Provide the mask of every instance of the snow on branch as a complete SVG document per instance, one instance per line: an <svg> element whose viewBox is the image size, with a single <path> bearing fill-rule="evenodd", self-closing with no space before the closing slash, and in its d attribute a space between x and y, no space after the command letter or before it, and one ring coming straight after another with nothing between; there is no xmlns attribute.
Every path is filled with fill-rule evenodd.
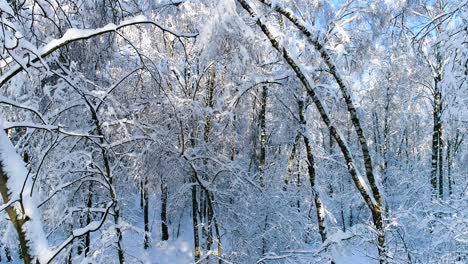
<svg viewBox="0 0 468 264"><path fill-rule="evenodd" d="M85 226L85 227L73 230L72 235L71 235L60 245L55 249L51 255L51 257L44 263L49 263L56 257L69 245L77 238L96 231L99 230L104 223L109 213L110 209L114 206L114 202L109 202L105 208L105 212L103 216L100 221L94 221Z"/></svg>
<svg viewBox="0 0 468 264"><path fill-rule="evenodd" d="M4 104L8 105L33 112L36 116L38 116L41 121L45 124L46 124L45 120L42 115L38 110L31 107L25 106L24 105L20 103L5 97L0 95L0 104Z"/></svg>
<svg viewBox="0 0 468 264"><path fill-rule="evenodd" d="M149 19L142 15L139 15L124 21L118 25L111 23L101 28L93 29L82 29L72 28L67 30L61 38L52 40L49 43L38 49L38 55L23 67L20 65L13 66L10 70L0 77L0 87L7 83L12 78L26 67L27 68L31 67L35 63L51 54L58 49L76 41L85 40L104 34L114 32L126 27L135 25L148 24L155 26L165 33L168 33L181 38L193 38L197 36L197 33L181 33L161 25Z"/></svg>
<svg viewBox="0 0 468 264"><path fill-rule="evenodd" d="M28 173L25 165L22 159L16 151L3 129L3 123L0 118L0 173L6 175L6 186L10 193L7 201L5 201L7 207L9 201L19 201L21 208L18 215L24 219L28 219L21 227L29 241L30 246L34 252L33 256L37 256L40 263L43 263L43 260L49 256L50 250L49 252L48 242L44 232L41 216L37 208L37 198L31 195L31 181L28 177Z"/></svg>
<svg viewBox="0 0 468 264"><path fill-rule="evenodd" d="M40 129L50 131L55 131L62 134L70 136L79 137L99 138L102 136L95 135L78 133L74 132L65 131L62 126L58 125L53 125L43 124L45 125L38 124L31 122L13 122L3 121L3 129L22 128L27 128Z"/></svg>

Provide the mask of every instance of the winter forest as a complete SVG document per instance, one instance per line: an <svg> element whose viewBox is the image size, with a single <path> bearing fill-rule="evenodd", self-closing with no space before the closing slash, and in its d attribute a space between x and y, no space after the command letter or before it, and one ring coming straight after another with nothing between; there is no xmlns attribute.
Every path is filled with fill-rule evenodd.
<svg viewBox="0 0 468 264"><path fill-rule="evenodd" d="M0 0L0 263L24 264L122 264L126 263L159 264L294 264L299 263L336 264L428 264L432 263L457 264L468 263L468 0Z"/></svg>

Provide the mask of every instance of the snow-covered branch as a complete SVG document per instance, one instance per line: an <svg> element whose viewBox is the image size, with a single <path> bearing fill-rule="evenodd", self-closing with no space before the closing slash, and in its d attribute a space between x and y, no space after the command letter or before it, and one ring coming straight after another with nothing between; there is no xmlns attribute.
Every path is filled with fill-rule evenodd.
<svg viewBox="0 0 468 264"><path fill-rule="evenodd" d="M154 26L166 33L182 38L193 38L198 35L195 33L180 33L169 28L163 26L158 23L151 20L142 15L122 21L119 25L109 24L101 28L95 29L80 29L74 28L67 30L61 38L52 40L45 45L39 48L37 57L30 60L25 66L17 65L13 67L5 73L0 76L0 87L1 87L17 74L25 68L32 67L34 63L38 62L62 47L66 46L71 43L81 40L84 40L101 35L114 32L126 27L143 24L149 24Z"/></svg>

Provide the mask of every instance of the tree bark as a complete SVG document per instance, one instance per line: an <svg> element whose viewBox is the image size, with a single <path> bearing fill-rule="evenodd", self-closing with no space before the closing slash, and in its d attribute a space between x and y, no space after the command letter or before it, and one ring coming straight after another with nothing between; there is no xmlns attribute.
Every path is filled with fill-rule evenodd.
<svg viewBox="0 0 468 264"><path fill-rule="evenodd" d="M18 237L20 248L20 252L23 257L24 264L31 264L33 260L33 257L30 250L29 243L23 225L29 220L25 218L24 212L18 212L13 206L9 206L5 209L9 218L9 219L13 225ZM4 205L10 202L10 198L9 196L10 192L7 188L8 176L3 170L4 166L0 160L0 193L2 197Z"/></svg>
<svg viewBox="0 0 468 264"><path fill-rule="evenodd" d="M199 235L198 226L198 209L197 192L195 175L196 173L197 172L193 171L192 180L192 188L191 192L192 194L192 221L193 225L194 245L194 254L195 262L199 261L201 256L200 247Z"/></svg>
<svg viewBox="0 0 468 264"><path fill-rule="evenodd" d="M150 232L149 213L149 201L148 182L148 177L145 176L144 185L143 183L144 201L144 230L145 234L144 239L144 249L148 249L150 246Z"/></svg>
<svg viewBox="0 0 468 264"><path fill-rule="evenodd" d="M206 197L205 202L207 203L206 207L207 207L207 246L207 252L209 252L213 243L213 213L210 206L208 205L208 201L211 199L210 194L208 191L206 191L204 192Z"/></svg>
<svg viewBox="0 0 468 264"><path fill-rule="evenodd" d="M259 159L260 163L260 186L263 188L265 185L265 179L266 151L266 110L268 93L268 89L267 85L262 87L261 102L261 108L259 117L260 131L260 155Z"/></svg>
<svg viewBox="0 0 468 264"><path fill-rule="evenodd" d="M93 202L92 204L93 192L93 182L91 181L90 180L88 193L87 206L88 210L86 216L86 225L88 225L91 223L92 219L92 214L90 208L92 208ZM85 242L85 250L84 248L85 257L87 257L89 255L91 243L91 234L89 233L87 233L84 238Z"/></svg>
<svg viewBox="0 0 468 264"><path fill-rule="evenodd" d="M316 213L317 221L319 228L319 232L323 243L327 238L325 223L325 218L323 204L321 200L318 192L315 187L315 180L316 176L314 155L313 154L312 149L309 138L305 134L304 130L302 135L306 151L308 170L309 180L316 209ZM299 118L301 125L305 127L307 125L304 114L304 101L298 101L299 114Z"/></svg>
<svg viewBox="0 0 468 264"><path fill-rule="evenodd" d="M144 203L144 184L142 179L140 177L140 208L143 209Z"/></svg>
<svg viewBox="0 0 468 264"><path fill-rule="evenodd" d="M439 127L438 138L438 145L439 143L438 150L438 158L439 180L439 199L443 199L444 195L444 182L443 163L444 165L443 158L443 150L442 131L442 126L440 123Z"/></svg>
<svg viewBox="0 0 468 264"><path fill-rule="evenodd" d="M447 174L448 184L449 198L452 194L452 180L451 176L452 166L453 163L451 153L452 149L452 145L451 140L447 140L447 152L446 156L447 164Z"/></svg>
<svg viewBox="0 0 468 264"><path fill-rule="evenodd" d="M436 198L438 187L439 189L439 198L443 193L443 180L440 174L440 170L438 171L440 161L441 143L441 132L442 128L441 117L441 93L439 90L439 84L440 78L436 77L434 80L434 90L433 113L433 127L432 144L431 167L431 176L432 196ZM438 175L439 177L439 186L438 183Z"/></svg>
<svg viewBox="0 0 468 264"><path fill-rule="evenodd" d="M165 241L169 239L168 225L167 214L167 201L168 191L167 186L166 186L163 184L161 184L161 193L162 191L161 198L162 202L161 209L161 228L162 240Z"/></svg>
<svg viewBox="0 0 468 264"><path fill-rule="evenodd" d="M292 172L293 173L295 159L297 146L299 142L300 137L301 137L300 133L297 133L292 147L291 153L288 160L288 164L287 173L284 179L284 183L283 190L286 191L292 176Z"/></svg>

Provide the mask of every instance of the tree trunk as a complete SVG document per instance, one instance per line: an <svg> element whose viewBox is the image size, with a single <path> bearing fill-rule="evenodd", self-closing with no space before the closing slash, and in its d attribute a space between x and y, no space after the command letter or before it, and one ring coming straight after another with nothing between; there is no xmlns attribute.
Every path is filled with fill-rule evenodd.
<svg viewBox="0 0 468 264"><path fill-rule="evenodd" d="M315 162L311 145L308 137L305 133L304 130L302 135L306 151L308 170L309 180L316 209L316 213L317 221L319 228L319 232L323 243L327 238L325 223L325 218L323 204L321 200L318 192L315 187L315 177L316 179ZM298 101L299 114L299 118L301 126L305 127L307 125L304 114L304 101Z"/></svg>
<svg viewBox="0 0 468 264"><path fill-rule="evenodd" d="M149 213L149 201L148 182L148 177L145 176L144 185L143 183L144 201L144 230L145 234L144 239L144 249L148 249L150 246L150 232Z"/></svg>
<svg viewBox="0 0 468 264"><path fill-rule="evenodd" d="M386 100L384 110L384 120L383 137L383 141L382 154L383 162L381 165L381 169L383 185L385 188L387 180L388 158L387 158L390 145L389 137L390 135L390 115L390 99L391 101L390 92L390 88L391 87L387 86L386 91Z"/></svg>
<svg viewBox="0 0 468 264"><path fill-rule="evenodd" d="M441 181L440 169L439 172L439 185L438 187L437 181L439 164L440 160L441 144L441 136L440 134L442 129L441 118L441 94L439 90L439 79L437 76L434 80L434 90L433 113L433 127L432 144L431 167L431 177L432 195L434 198L437 194L437 188L439 187L439 197L441 196L441 189L443 194L443 180Z"/></svg>
<svg viewBox="0 0 468 264"><path fill-rule="evenodd" d="M114 219L115 229L117 237L117 247L119 262L120 264L124 264L125 262L125 258L122 243L123 235L122 231L120 227L120 209L117 203L117 199L115 195L115 192L112 191L112 200L114 203ZM112 184L112 181L109 182Z"/></svg>
<svg viewBox="0 0 468 264"><path fill-rule="evenodd" d="M447 172L448 184L449 198L452 194L452 181L451 174L453 161L451 156L452 146L451 140L447 140L447 152L446 156L447 164Z"/></svg>
<svg viewBox="0 0 468 264"><path fill-rule="evenodd" d="M204 199L202 202L203 207L202 214L205 221L207 221L207 225L203 227L203 233L206 238L206 250L208 253L211 249L214 240L213 237L213 226L218 224L214 222L214 212L212 200L215 198L210 191L202 186L203 192L199 195L203 195ZM208 108L213 109L214 105L214 92L216 85L216 72L215 67L212 67L209 72L209 76L207 84L207 88L206 107ZM204 142L208 145L210 141L210 133L212 126L211 114L206 114L205 118L204 137ZM203 163L206 168L207 165L206 159ZM207 257L207 261L209 261L209 257ZM220 241L217 242L220 243Z"/></svg>
<svg viewBox="0 0 468 264"><path fill-rule="evenodd" d="M142 179L140 177L140 208L143 209L144 203L144 184Z"/></svg>
<svg viewBox="0 0 468 264"><path fill-rule="evenodd" d="M284 183L283 190L286 191L293 172L297 146L299 142L300 136L301 136L300 133L297 133L296 137L295 137L291 152L291 153L288 160L288 164L287 173L284 179Z"/></svg>
<svg viewBox="0 0 468 264"><path fill-rule="evenodd" d="M117 239L116 246L117 244L118 258L120 264L124 264L125 262L124 249L123 251L122 242L123 236L122 231L120 227L120 209L119 205L113 184L113 177L111 169L111 162L109 156L108 151L109 150L102 146L106 144L105 139L104 141L105 136L101 128L101 124L95 109L88 100L84 97L85 100L88 105L90 111L96 128L97 133L100 137L99 141L101 145L101 154L103 161L105 169L105 173L104 177L106 177L109 184L109 188L111 199L114 205L114 213L113 215L115 228Z"/></svg>
<svg viewBox="0 0 468 264"><path fill-rule="evenodd" d="M192 180L192 220L193 225L194 245L194 254L195 262L199 262L201 254L200 249L199 233L198 228L198 209L197 192L195 175L196 173L197 172L193 171Z"/></svg>
<svg viewBox="0 0 468 264"><path fill-rule="evenodd" d="M206 198L207 208L207 252L209 252L213 243L213 215L212 208L207 204L210 202L207 202L211 199L210 194L208 191L205 191Z"/></svg>
<svg viewBox="0 0 468 264"><path fill-rule="evenodd" d="M196 181L204 192L207 193L207 197L206 195L207 201L207 208L208 206L210 213L211 211L211 220L215 228L217 239L217 248L219 260L219 264L221 264L222 251L221 236L219 226L217 222L214 207L214 196L201 182L193 166L192 165L193 173L193 181ZM198 240L198 231L197 233L197 242ZM195 244L199 246L199 242ZM194 219L196 220L198 224L198 220ZM194 215L197 216L197 214Z"/></svg>
<svg viewBox="0 0 468 264"><path fill-rule="evenodd" d="M266 151L266 110L267 104L268 90L267 86L263 86L262 88L261 103L261 109L259 117L260 129L260 155L259 159L260 163L260 186L263 188L265 185L265 179Z"/></svg>
<svg viewBox="0 0 468 264"><path fill-rule="evenodd" d="M216 234L217 241L217 245L218 263L221 264L222 264L222 258L221 260L222 254L222 247L221 236L219 226L216 219L214 212L214 195L211 194L210 197L209 202L209 206L210 210L212 213L212 221L214 225Z"/></svg>
<svg viewBox="0 0 468 264"><path fill-rule="evenodd" d="M454 180L452 176L452 172L454 164L454 160L456 156L460 146L462 143L464 138L463 134L462 137L459 130L456 131L455 139L447 141L447 170L448 186L449 196L453 195L453 190Z"/></svg>
<svg viewBox="0 0 468 264"><path fill-rule="evenodd" d="M92 214L90 208L92 208L93 202L92 204L93 190L93 182L91 181L90 180L88 193L87 206L88 210L86 216L86 225L88 225L91 223L92 219ZM88 232L85 236L84 241L85 239L85 250L84 248L85 257L87 257L89 255L91 243L91 234L89 233Z"/></svg>
<svg viewBox="0 0 468 264"><path fill-rule="evenodd" d="M439 143L438 150L438 159L439 179L439 199L443 199L444 193L444 179L443 174L444 176L443 169L443 163L444 165L443 158L443 151L442 132L442 126L440 123L439 127L438 138L438 145Z"/></svg>
<svg viewBox="0 0 468 264"><path fill-rule="evenodd" d="M26 264L31 264L33 259L29 246L29 242L26 235L23 225L29 220L23 216L25 216L23 212L19 212L13 206L9 206L5 209L10 221L13 225L18 237L20 249L20 252L23 257L23 262ZM4 166L0 159L0 193L2 197L4 205L11 201L9 196L10 192L7 187L8 177L3 170Z"/></svg>
<svg viewBox="0 0 468 264"><path fill-rule="evenodd" d="M161 228L162 240L165 241L169 239L168 225L167 214L167 201L168 191L167 186L166 186L163 184L161 184L161 193L162 191L161 198L162 202L161 209Z"/></svg>

